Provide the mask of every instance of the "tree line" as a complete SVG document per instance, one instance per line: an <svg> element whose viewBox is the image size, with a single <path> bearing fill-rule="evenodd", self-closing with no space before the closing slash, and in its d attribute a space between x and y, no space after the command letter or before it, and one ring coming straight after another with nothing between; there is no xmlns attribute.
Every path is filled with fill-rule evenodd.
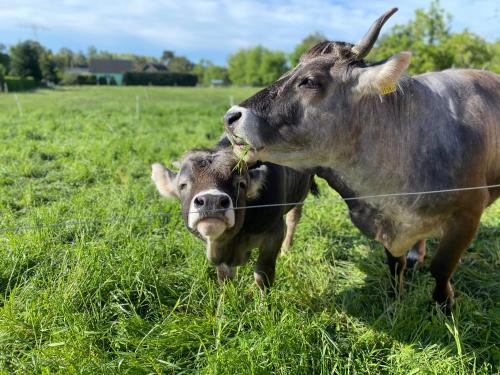
<svg viewBox="0 0 500 375"><path fill-rule="evenodd" d="M86 52L75 52L68 48L63 48L54 53L35 41L25 41L12 46L8 50L0 43L0 82L6 74L21 77L33 77L36 82L42 81L59 82L64 79L64 75L70 68L87 65L90 60L98 58L113 59L119 58L132 60L138 71L147 62L164 63L170 72L187 73L195 74L200 84L209 84L215 79L238 85L261 86L269 85L289 69L297 64L302 53L317 43L328 39L322 34L317 32L309 35L300 42L291 53L270 50L260 45L251 48L241 49L229 56L226 67L217 65L208 60L203 59L196 64L184 56L178 56L172 51L166 50L159 57L112 53L107 51L100 51L90 46ZM409 69L410 75L428 71L465 67L485 69L500 73L500 39L490 43L481 37L467 30L460 32L451 32L451 24L452 16L441 7L438 0L433 0L428 9L417 9L413 18L405 24L397 25L381 36L369 57L372 62L382 60L399 51L408 50L413 52L412 64Z"/></svg>

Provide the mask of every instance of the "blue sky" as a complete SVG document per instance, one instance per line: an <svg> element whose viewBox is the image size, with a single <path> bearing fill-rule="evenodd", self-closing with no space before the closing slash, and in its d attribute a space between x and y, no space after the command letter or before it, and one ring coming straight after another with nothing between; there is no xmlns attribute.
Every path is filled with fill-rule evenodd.
<svg viewBox="0 0 500 375"><path fill-rule="evenodd" d="M164 49L174 50L178 55L185 55L196 62L201 58L207 58L219 64L225 64L228 55L240 48L261 44L269 48L289 52L305 36L314 31L323 32L330 40L358 41L372 21L387 9L397 5L400 9L387 24L385 30L397 23L404 23L413 16L415 8L428 6L428 1L342 0L271 0L267 1L209 0L164 0L148 1L132 0L110 1L66 0L0 0L0 43L9 45L28 38L34 39L33 25L37 26L37 38L44 45L54 50L64 47L85 51L90 44L104 50L159 56ZM500 2L491 0L442 0L440 4L453 15L452 29L457 32L466 28L491 41L500 38Z"/></svg>

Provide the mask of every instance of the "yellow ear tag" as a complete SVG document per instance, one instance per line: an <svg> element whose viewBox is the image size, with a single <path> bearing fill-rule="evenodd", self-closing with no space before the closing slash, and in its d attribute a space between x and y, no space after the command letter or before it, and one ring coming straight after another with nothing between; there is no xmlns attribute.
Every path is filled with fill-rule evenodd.
<svg viewBox="0 0 500 375"><path fill-rule="evenodd" d="M380 94L383 96L393 92L396 91L396 85L390 85L392 86L381 87L380 90Z"/></svg>

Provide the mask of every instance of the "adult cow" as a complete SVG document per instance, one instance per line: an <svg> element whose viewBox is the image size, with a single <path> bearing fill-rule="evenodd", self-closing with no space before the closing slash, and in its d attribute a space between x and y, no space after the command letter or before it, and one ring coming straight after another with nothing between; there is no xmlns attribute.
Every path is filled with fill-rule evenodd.
<svg viewBox="0 0 500 375"><path fill-rule="evenodd" d="M408 77L403 74L410 63L411 53L401 52L379 63L368 65L363 60L374 44L384 23L398 8L394 8L382 15L357 45L341 42L323 42L314 46L301 57L299 64L273 84L228 111L225 117L225 127L231 138L234 152L245 156L248 161L257 160L267 161L300 169L314 169L346 198L400 192L415 192L474 187L500 184L500 76L485 71L471 70L449 70ZM462 254L477 232L482 211L500 195L500 188L492 187L432 194L394 195L383 198L350 201L350 215L353 222L364 234L379 241L385 246L391 271L396 281L401 279L406 263L405 252L415 244L433 236L440 237L440 244L430 266L436 283L432 298L448 310L453 305L453 290L449 282ZM250 153L242 153L250 145Z"/></svg>

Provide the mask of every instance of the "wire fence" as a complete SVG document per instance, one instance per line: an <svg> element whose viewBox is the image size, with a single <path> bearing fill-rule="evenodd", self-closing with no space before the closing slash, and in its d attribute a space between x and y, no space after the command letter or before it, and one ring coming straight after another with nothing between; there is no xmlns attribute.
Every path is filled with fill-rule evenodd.
<svg viewBox="0 0 500 375"><path fill-rule="evenodd" d="M261 205L252 205L240 207L234 207L233 210L238 210L257 209L288 206L309 205L317 205L322 204L364 200L378 199L396 197L425 195L436 194L441 194L458 192L485 189L500 188L500 184L488 185L472 187L457 188L411 192L392 193L372 195L367 195L355 197L348 197L344 198L340 196L326 199L320 199L309 201L282 203L267 204ZM148 219L151 220L162 217L170 217L176 213L171 212L169 213L157 213L145 215L133 216L113 216L108 218L98 219L68 220L52 224L20 225L13 227L0 227L0 234L22 232L73 226L79 226L101 224L106 224L118 222L125 222ZM218 212L225 211L228 209L213 209L204 212ZM191 214L196 212L187 212Z"/></svg>

